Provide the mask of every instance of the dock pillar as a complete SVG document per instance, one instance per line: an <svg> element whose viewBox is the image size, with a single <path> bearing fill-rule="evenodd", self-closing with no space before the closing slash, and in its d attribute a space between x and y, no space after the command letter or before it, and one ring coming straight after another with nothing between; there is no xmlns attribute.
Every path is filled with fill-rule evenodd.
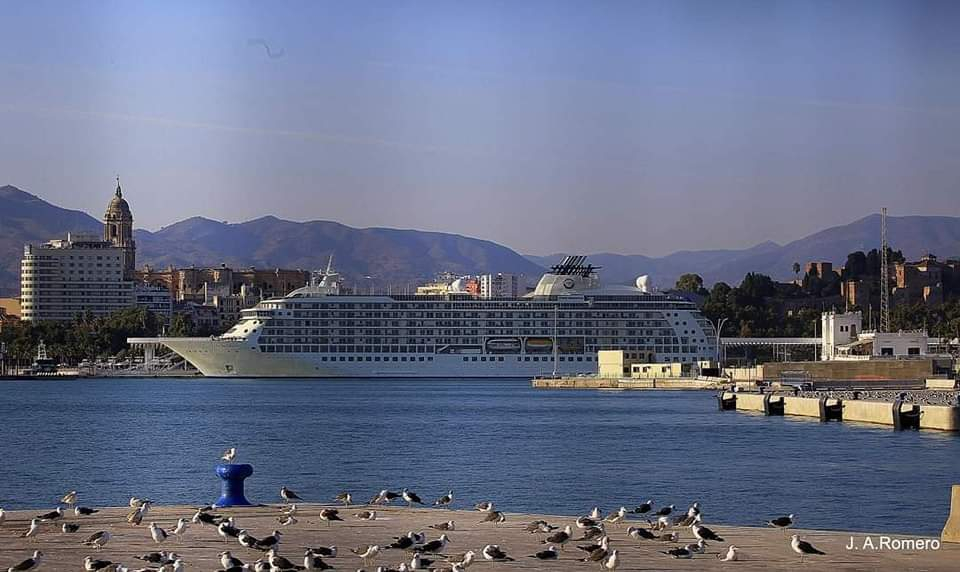
<svg viewBox="0 0 960 572"><path fill-rule="evenodd" d="M821 422L832 421L830 420L842 421L843 417L843 407L842 400L836 398L836 403L833 405L827 405L828 397L821 397L819 400L819 417Z"/></svg>
<svg viewBox="0 0 960 572"><path fill-rule="evenodd" d="M951 507L948 519L941 534L941 542L960 543L960 485L953 485L951 496Z"/></svg>
<svg viewBox="0 0 960 572"><path fill-rule="evenodd" d="M901 396L894 400L892 407L892 419L895 430L919 429L919 424L921 413L920 406L915 404L911 406L909 411L902 411L903 397Z"/></svg>
<svg viewBox="0 0 960 572"><path fill-rule="evenodd" d="M720 411L731 411L736 409L737 398L736 393L731 393L726 398L727 392L720 390L717 395L718 407Z"/></svg>
<svg viewBox="0 0 960 572"><path fill-rule="evenodd" d="M213 505L217 507L244 506L251 506L252 504L245 498L244 491L244 480L253 474L253 469L252 465L246 464L221 464L216 466L215 472L222 480L222 489L220 498Z"/></svg>
<svg viewBox="0 0 960 572"><path fill-rule="evenodd" d="M785 403L783 397L781 396L778 401L772 401L773 394L766 393L763 397L763 413L767 416L783 416Z"/></svg>

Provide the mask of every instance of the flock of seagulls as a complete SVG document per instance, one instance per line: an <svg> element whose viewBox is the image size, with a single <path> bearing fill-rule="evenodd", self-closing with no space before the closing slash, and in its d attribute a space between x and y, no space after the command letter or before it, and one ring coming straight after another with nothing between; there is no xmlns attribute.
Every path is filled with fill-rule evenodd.
<svg viewBox="0 0 960 572"><path fill-rule="evenodd" d="M571 559L599 566L602 571L614 571L623 566L622 553L610 535L613 529L627 525L625 539L616 542L651 543L664 558L693 559L706 556L711 545L727 541L704 523L700 502L693 503L685 512L677 513L675 505L657 506L651 498L630 510L623 506L605 515L597 508L565 525L538 520L525 524L522 530L537 537L542 548L530 554L510 554L498 544L487 544L478 549L453 554L450 550L458 524L452 519L428 525L437 538L430 539L426 532L411 530L379 543L349 548L362 564L361 572L405 572L427 570L462 572L476 562L507 563L529 558L544 562ZM282 529L294 526L309 515L325 522L328 527L345 520L337 507L303 507L303 496L285 486L278 491L281 502L277 528L264 537L256 537L233 517L222 517L213 506L198 507L190 518L180 517L169 530L149 518L153 502L147 498L131 497L125 521L134 528L146 524L146 534L157 550L137 556L144 566L132 567L90 554L81 561L84 572L185 572L187 563L174 551L163 549L173 537L178 545L191 529L212 528L223 544L237 543L236 550L222 549L216 556L222 572L274 572L327 570L334 568L333 561L344 558L336 546L318 546L303 548L302 556L288 557ZM79 493L73 489L64 495L55 509L35 516L20 537L35 542L47 527L58 525L63 534L79 533L85 520L100 510L78 505ZM397 491L383 489L351 516L355 521L377 521L378 508L396 501L410 506L426 506L421 497L407 487ZM474 504L479 525L501 526L509 520L506 513L497 509L492 500ZM110 530L96 530L78 543L93 550L98 555L114 538ZM808 557L826 554L794 533L788 545L803 560ZM10 572L28 572L43 567L44 553L36 549L31 556L6 569ZM714 555L720 562L735 562L743 559L739 548L731 543ZM795 525L795 514L765 520L765 525L786 531ZM450 507L455 499L452 489L432 502L432 507ZM353 495L345 490L332 499L343 508L353 506ZM229 462L236 459L236 448L227 449L220 459ZM0 528L6 520L6 513L0 507ZM691 542L680 542L688 534ZM393 566L382 563L401 561Z"/></svg>

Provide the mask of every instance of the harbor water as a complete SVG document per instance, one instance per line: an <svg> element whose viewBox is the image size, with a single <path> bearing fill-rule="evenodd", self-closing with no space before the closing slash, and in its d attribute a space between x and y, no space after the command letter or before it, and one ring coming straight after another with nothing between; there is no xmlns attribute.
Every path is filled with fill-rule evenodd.
<svg viewBox="0 0 960 572"><path fill-rule="evenodd" d="M533 390L527 380L330 380L84 379L0 382L0 506L9 509L51 507L66 490L79 489L83 506L124 505L132 495L148 497L162 504L205 504L218 498L219 484L213 469L222 450L236 445L239 461L254 464L255 473L247 482L247 495L253 502L278 502L277 490L285 484L310 501L327 501L343 489L364 500L381 488L411 487L427 501L453 488L459 507L492 498L503 511L580 514L597 505L606 510L634 506L647 499L684 508L693 501L702 501L707 522L756 526L767 518L794 512L803 528L938 534L948 514L950 485L960 483L960 435L934 432L895 432L885 427L719 412L711 392Z"/></svg>

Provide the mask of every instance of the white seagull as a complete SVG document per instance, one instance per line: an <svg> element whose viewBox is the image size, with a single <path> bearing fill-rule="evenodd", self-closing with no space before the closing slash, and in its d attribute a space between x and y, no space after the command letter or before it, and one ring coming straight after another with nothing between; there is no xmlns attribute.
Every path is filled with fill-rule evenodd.
<svg viewBox="0 0 960 572"><path fill-rule="evenodd" d="M25 532L20 535L21 538L35 538L39 531L41 521L35 517L31 522L30 528Z"/></svg>
<svg viewBox="0 0 960 572"><path fill-rule="evenodd" d="M816 548L808 542L800 539L799 535L794 534L791 538L791 547L793 551L799 554L802 562L805 555L825 555L825 553Z"/></svg>
<svg viewBox="0 0 960 572"><path fill-rule="evenodd" d="M86 539L81 544L88 546L92 546L99 551L104 545L108 543L112 536L109 531L100 531L93 534Z"/></svg>
<svg viewBox="0 0 960 572"><path fill-rule="evenodd" d="M158 526L155 522L150 522L149 527L150 535L156 544L162 544L166 540L168 535L166 531L162 528Z"/></svg>
<svg viewBox="0 0 960 572"><path fill-rule="evenodd" d="M223 452L220 459L228 463L232 463L236 457L237 451L236 447L232 447Z"/></svg>
<svg viewBox="0 0 960 572"><path fill-rule="evenodd" d="M738 559L738 549L735 545L731 545L728 549L725 555L718 554L717 557L720 561L724 562L737 561Z"/></svg>
<svg viewBox="0 0 960 572"><path fill-rule="evenodd" d="M615 570L619 565L619 561L618 550L613 550L609 557L602 563L602 567L607 570Z"/></svg>
<svg viewBox="0 0 960 572"><path fill-rule="evenodd" d="M182 536L185 532L189 525L189 520L185 518L179 518L175 527L172 531L172 534L177 537L177 541L178 543L182 542Z"/></svg>
<svg viewBox="0 0 960 572"><path fill-rule="evenodd" d="M61 503L71 506L76 504L78 494L76 490L71 490L64 495L60 500Z"/></svg>

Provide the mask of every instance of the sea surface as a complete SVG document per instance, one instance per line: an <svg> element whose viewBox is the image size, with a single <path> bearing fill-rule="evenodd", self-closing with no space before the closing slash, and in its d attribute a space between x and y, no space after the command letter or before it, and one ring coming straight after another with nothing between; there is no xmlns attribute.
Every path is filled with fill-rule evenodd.
<svg viewBox="0 0 960 572"><path fill-rule="evenodd" d="M938 535L948 513L951 484L960 483L960 435L932 432L894 432L890 428L718 411L714 394L704 392L532 390L528 380L299 380L100 379L67 381L0 381L0 506L11 509L52 507L65 490L78 489L82 505L125 505L131 495L148 497L162 504L206 504L217 499L220 483L213 471L222 450L236 445L240 461L254 464L255 474L247 480L247 497L254 502L278 502L278 489L285 484L310 501L326 501L344 489L365 500L382 488L410 487L427 501L453 489L460 508L489 498L507 512L583 513L598 505L606 512L623 505L631 509L647 498L684 509L693 501L702 502L706 522L751 525L782 514L796 513L799 527Z"/></svg>

